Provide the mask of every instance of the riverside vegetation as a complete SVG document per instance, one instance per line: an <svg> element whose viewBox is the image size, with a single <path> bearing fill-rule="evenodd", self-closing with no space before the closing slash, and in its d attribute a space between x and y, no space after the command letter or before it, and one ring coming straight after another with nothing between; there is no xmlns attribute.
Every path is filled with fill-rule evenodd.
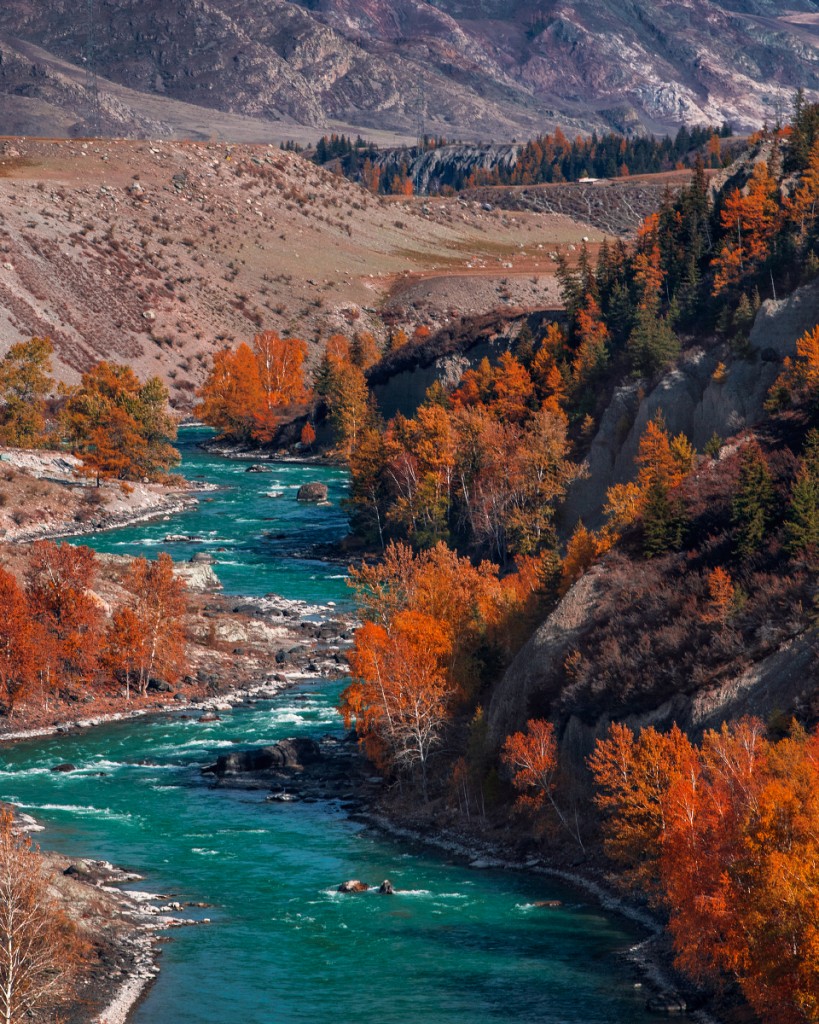
<svg viewBox="0 0 819 1024"><path fill-rule="evenodd" d="M751 150L712 196L699 160L689 186L645 221L633 246L603 244L596 267L584 252L577 270L560 265L567 323L554 323L537 339L524 326L513 351L465 371L456 387L433 386L413 417L381 422L368 390L360 339L331 345L318 376L312 418L330 417L336 452L348 461L352 477L350 509L354 531L383 554L351 575L363 621L350 656L353 679L340 704L375 764L404 788L417 786L420 799L498 815L512 801L537 830L556 828L581 850L600 841L617 869L617 884L634 889L667 917L679 968L707 985L738 991L765 1020L797 1024L817 1017L815 836L818 823L815 702L783 708L775 722L746 718L699 737L615 725L599 741L583 778L570 777L560 756L560 717L569 706L597 706L615 717L728 674L742 664L750 637L763 626L767 650L814 623L812 582L819 550L819 326L801 336L769 395L767 422L737 438L714 436L702 454L683 436L670 436L660 415L650 422L641 441L633 481L610 488L604 503L609 525L595 532L578 523L562 551L557 514L614 383L628 374L657 380L692 341L715 336L729 360L752 358L747 335L763 296L785 296L819 272L819 110L797 97L792 125L751 139ZM544 712L497 749L488 741L484 710L496 679L535 624L602 558L602 629L576 646L556 675L555 692L538 698ZM592 817L579 794L592 788L599 814Z"/></svg>
<svg viewBox="0 0 819 1024"><path fill-rule="evenodd" d="M817 705L798 703L764 724L751 716L697 736L647 727L636 732L616 720L738 669L750 643L770 651L796 633L814 630L812 576L819 556L819 325L797 341L794 358L785 361L768 401L768 417L755 431L733 438L715 436L702 454L657 417L644 430L632 482L613 486L604 497L608 524L596 532L580 523L561 541L560 503L583 471L582 460L614 384L629 374L656 380L674 364L685 342L714 338L728 360L749 359L748 332L763 295L787 295L819 272L819 109L797 99L792 126L752 139L752 148L720 191L710 196L701 160L689 186L646 221L633 246L603 244L595 267L584 250L577 268L560 265L566 316L538 336L520 329L513 351L465 371L454 388L436 384L413 416L382 423L366 379L376 356L371 338L334 336L308 390L298 340L262 333L249 345L220 353L200 393L202 417L229 438L266 444L280 437L280 428L300 413L297 445L311 450L325 430L328 448L350 467L350 523L376 557L350 572L362 624L349 655L352 679L339 698L341 712L392 787L385 803L460 810L481 828L520 811L536 842L576 847L580 857L603 845L616 879L667 917L678 966L694 978L731 994L739 993L766 1021L799 1024L817 1020ZM63 429L94 477L163 473L173 461L159 395L107 366L88 373L78 391L66 396ZM581 635L561 666L555 666L555 690L539 694L524 728L492 742L486 712L499 676L539 622L593 569L601 581L600 628L592 640ZM603 708L614 721L581 769L561 757L561 724L569 707ZM120 614L108 647L118 673L140 681L149 673L128 638L143 634L136 601ZM37 549L23 591L9 578L9 608L42 601L47 632L47 594L39 595L37 559L67 557L57 546ZM12 398L24 385L6 386L6 428L17 437L40 438L39 423L21 425ZM165 578L170 566L136 564L135 598L152 572ZM13 636L5 648L10 665L25 653L25 642ZM116 456L124 438L139 458L122 467ZM101 416L88 396L127 393L104 404ZM78 671L69 642L61 671ZM76 583L73 603L84 609L85 583Z"/></svg>

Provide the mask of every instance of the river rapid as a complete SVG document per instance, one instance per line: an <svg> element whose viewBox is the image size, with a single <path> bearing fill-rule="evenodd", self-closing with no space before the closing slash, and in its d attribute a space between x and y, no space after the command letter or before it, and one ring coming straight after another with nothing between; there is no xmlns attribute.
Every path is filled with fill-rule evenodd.
<svg viewBox="0 0 819 1024"><path fill-rule="evenodd" d="M69 854L106 859L144 874L144 890L211 905L194 912L211 923L174 931L161 956L161 975L133 1014L136 1024L482 1024L639 1024L652 1020L620 954L640 938L629 925L554 882L513 872L475 870L376 834L346 816L343 793L334 802L264 803L264 793L212 789L199 770L219 753L239 745L267 744L288 736L342 733L334 706L341 685L310 682L254 707L222 714L220 721L204 724L178 714L103 726L84 733L15 744L0 750L0 798L15 802L46 825L41 845ZM187 430L182 437L184 475L217 484L224 489L206 494L200 508L168 520L83 539L100 550L143 555L165 547L177 558L210 549L227 592L256 595L273 591L312 602L345 601L343 568L291 555L294 550L342 536L346 524L339 503L347 485L341 469L274 465L270 474L245 473L246 464L202 453L193 446L202 434ZM329 483L333 505L327 509L296 504L295 488L313 478ZM399 891L395 896L337 894L336 886L350 877L376 884L388 877ZM201 537L197 542L163 544L169 533ZM76 773L52 773L51 766L68 761L78 766ZM557 899L561 907L537 908L536 901Z"/></svg>

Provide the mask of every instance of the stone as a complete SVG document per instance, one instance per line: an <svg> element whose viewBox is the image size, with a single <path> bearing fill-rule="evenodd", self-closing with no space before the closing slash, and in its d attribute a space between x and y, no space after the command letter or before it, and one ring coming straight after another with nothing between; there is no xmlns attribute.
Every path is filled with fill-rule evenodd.
<svg viewBox="0 0 819 1024"><path fill-rule="evenodd" d="M304 484L300 487L297 493L297 500L307 502L321 502L327 500L329 491L327 485L319 482L312 482Z"/></svg>
<svg viewBox="0 0 819 1024"><path fill-rule="evenodd" d="M147 688L149 691L160 692L172 692L172 687L167 681L151 678L148 683Z"/></svg>
<svg viewBox="0 0 819 1024"><path fill-rule="evenodd" d="M220 755L215 763L201 769L204 774L224 775L287 768L299 768L318 762L323 758L318 743L308 737L296 737L283 740L275 745L238 751Z"/></svg>
<svg viewBox="0 0 819 1024"><path fill-rule="evenodd" d="M214 713L210 712L206 712L199 717L198 722L201 723L206 723L220 721L220 716Z"/></svg>
<svg viewBox="0 0 819 1024"><path fill-rule="evenodd" d="M51 770L53 772L67 773L77 770L76 764L66 762L53 766Z"/></svg>
<svg viewBox="0 0 819 1024"><path fill-rule="evenodd" d="M359 880L349 880L344 882L339 886L337 891L340 893L359 893L369 891L369 886L365 883Z"/></svg>
<svg viewBox="0 0 819 1024"><path fill-rule="evenodd" d="M256 463L258 464L253 464L247 467L245 471L247 473L269 473L273 470L268 466L263 465Z"/></svg>
<svg viewBox="0 0 819 1024"><path fill-rule="evenodd" d="M687 1004L684 998L676 993L669 993L667 992L658 994L649 998L646 1002L646 1008L649 1012L669 1015L687 1013Z"/></svg>
<svg viewBox="0 0 819 1024"><path fill-rule="evenodd" d="M388 895L393 895L395 892L394 888L390 880L385 879L379 887L379 894Z"/></svg>
<svg viewBox="0 0 819 1024"><path fill-rule="evenodd" d="M535 902L534 906L538 908L556 908L562 906L562 901L558 900L543 900Z"/></svg>

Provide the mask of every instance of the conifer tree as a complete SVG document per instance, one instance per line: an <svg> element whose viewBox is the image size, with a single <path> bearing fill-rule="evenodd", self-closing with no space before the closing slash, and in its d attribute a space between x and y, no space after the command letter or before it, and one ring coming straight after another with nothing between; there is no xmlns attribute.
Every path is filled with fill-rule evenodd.
<svg viewBox="0 0 819 1024"><path fill-rule="evenodd" d="M759 550L765 538L772 519L774 502L774 490L770 471L758 445L754 442L747 445L742 455L738 488L732 503L732 520L736 533L737 548L742 556L749 557Z"/></svg>

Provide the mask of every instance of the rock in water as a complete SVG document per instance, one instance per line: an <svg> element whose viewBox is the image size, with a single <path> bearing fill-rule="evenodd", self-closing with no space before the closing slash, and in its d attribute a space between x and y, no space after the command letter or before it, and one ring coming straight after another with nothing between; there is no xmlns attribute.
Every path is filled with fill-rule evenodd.
<svg viewBox="0 0 819 1024"><path fill-rule="evenodd" d="M661 1014L673 1015L687 1012L687 1004L685 999L676 993L665 992L651 997L646 1001L646 1009L650 1012Z"/></svg>
<svg viewBox="0 0 819 1024"><path fill-rule="evenodd" d="M75 765L71 763L66 762L53 766L51 770L53 772L58 772L63 773L72 772L77 770Z"/></svg>
<svg viewBox="0 0 819 1024"><path fill-rule="evenodd" d="M202 769L202 773L219 775L265 771L271 769L298 768L321 760L322 756L318 743L307 737L289 738L271 746L244 750L220 755L216 762Z"/></svg>
<svg viewBox="0 0 819 1024"><path fill-rule="evenodd" d="M344 882L339 886L337 891L340 893L358 893L368 891L369 887L367 884L359 880L349 880Z"/></svg>
<svg viewBox="0 0 819 1024"><path fill-rule="evenodd" d="M311 482L305 484L300 487L297 493L297 500L307 502L322 502L327 500L328 496L328 489L327 485L319 482Z"/></svg>
<svg viewBox="0 0 819 1024"><path fill-rule="evenodd" d="M244 471L247 473L269 473L272 471L270 467L264 465L258 464L253 464Z"/></svg>
<svg viewBox="0 0 819 1024"><path fill-rule="evenodd" d="M381 884L379 888L379 894L393 895L395 891L393 886L390 880L386 879Z"/></svg>

